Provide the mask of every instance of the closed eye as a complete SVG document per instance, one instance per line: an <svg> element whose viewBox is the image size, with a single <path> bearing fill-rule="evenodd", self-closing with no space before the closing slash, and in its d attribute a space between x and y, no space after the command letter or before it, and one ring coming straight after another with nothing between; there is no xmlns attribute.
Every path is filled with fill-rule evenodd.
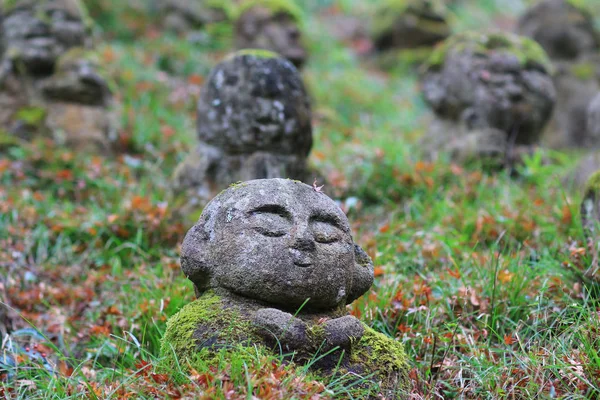
<svg viewBox="0 0 600 400"><path fill-rule="evenodd" d="M254 230L262 235L269 237L280 237L285 235L287 233L283 230L269 229L262 226L256 226L255 225Z"/></svg>

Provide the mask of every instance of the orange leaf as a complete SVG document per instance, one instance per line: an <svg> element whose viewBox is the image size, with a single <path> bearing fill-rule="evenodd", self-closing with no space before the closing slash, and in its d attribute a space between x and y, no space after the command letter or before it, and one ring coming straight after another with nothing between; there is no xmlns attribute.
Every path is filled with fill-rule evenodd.
<svg viewBox="0 0 600 400"><path fill-rule="evenodd" d="M514 273L512 273L506 269L505 269L498 272L498 280L501 282L506 284L507 283L511 281L514 276Z"/></svg>
<svg viewBox="0 0 600 400"><path fill-rule="evenodd" d="M504 341L506 345L511 345L516 342L512 335L504 335Z"/></svg>
<svg viewBox="0 0 600 400"><path fill-rule="evenodd" d="M448 273L453 277L457 279L460 279L461 275L460 272L457 267L457 269L454 270L448 269Z"/></svg>
<svg viewBox="0 0 600 400"><path fill-rule="evenodd" d="M200 75L196 74L195 74L188 76L188 81L190 84L197 85L202 85L204 81L204 77Z"/></svg>
<svg viewBox="0 0 600 400"><path fill-rule="evenodd" d="M374 270L374 276L380 276L384 274L385 273L382 267L375 267Z"/></svg>

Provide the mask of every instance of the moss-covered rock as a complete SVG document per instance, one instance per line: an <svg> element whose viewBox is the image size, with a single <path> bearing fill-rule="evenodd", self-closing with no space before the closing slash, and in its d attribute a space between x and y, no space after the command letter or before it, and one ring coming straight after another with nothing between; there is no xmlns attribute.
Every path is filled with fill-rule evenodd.
<svg viewBox="0 0 600 400"><path fill-rule="evenodd" d="M548 73L552 73L553 69L552 63L541 46L534 41L528 38L508 33L483 33L470 31L454 35L442 43L434 50L425 64L425 70L434 70L442 68L449 54L455 54L468 53L486 56L491 56L492 54L505 53L516 57L524 68L538 68Z"/></svg>

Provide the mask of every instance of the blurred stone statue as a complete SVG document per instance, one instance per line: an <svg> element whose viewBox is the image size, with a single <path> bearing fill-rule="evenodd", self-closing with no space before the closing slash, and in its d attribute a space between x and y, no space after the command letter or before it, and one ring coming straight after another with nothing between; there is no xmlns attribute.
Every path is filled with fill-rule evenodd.
<svg viewBox="0 0 600 400"><path fill-rule="evenodd" d="M75 148L90 148L108 151L116 135L117 118L111 88L100 67L97 57L91 50L90 22L82 4L77 0L5 0L1 3L0 38L2 59L0 74L0 127L9 134L28 139L40 134L49 135L59 142Z"/></svg>
<svg viewBox="0 0 600 400"><path fill-rule="evenodd" d="M424 150L431 158L442 152L448 152L456 161L480 160L492 167L501 167L513 164L522 154L538 144L542 133L551 115L555 100L555 91L550 74L551 66L542 48L530 39L509 34L468 32L450 37L434 51L425 65L422 80L422 87L424 98L434 114L422 143Z"/></svg>
<svg viewBox="0 0 600 400"><path fill-rule="evenodd" d="M175 174L175 191L186 191L193 207L204 203L232 183L253 179L286 177L312 183L313 177L307 166L307 158L312 146L311 108L308 96L299 73L290 62L274 53L262 50L242 50L230 56L215 67L203 86L198 104L197 127L199 143L196 148L178 168Z"/></svg>

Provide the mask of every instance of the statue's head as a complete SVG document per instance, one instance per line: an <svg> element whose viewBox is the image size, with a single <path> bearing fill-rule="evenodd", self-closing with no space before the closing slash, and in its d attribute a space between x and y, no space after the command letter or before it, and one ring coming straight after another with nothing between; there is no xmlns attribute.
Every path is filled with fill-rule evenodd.
<svg viewBox="0 0 600 400"><path fill-rule="evenodd" d="M199 139L203 142L221 149L228 154L249 154L259 151L273 153L279 155L292 155L307 156L312 146L311 112L309 98L299 73L289 61L272 52L261 50L244 50L234 53L214 68L203 87L198 104L197 122Z"/></svg>
<svg viewBox="0 0 600 400"><path fill-rule="evenodd" d="M55 64L58 58L70 48L84 46L89 34L85 19L85 14L81 4L78 0L3 0L0 9L2 18L0 33L5 55L18 62L18 67L25 69L27 73L45 75L52 73Z"/></svg>
<svg viewBox="0 0 600 400"><path fill-rule="evenodd" d="M246 1L247 7L242 3L242 11L236 22L236 46L241 49L246 48L259 48L277 52L289 60L297 67L301 67L307 59L307 53L302 43L301 31L299 25L299 14L294 5L282 0L270 1L251 1Z"/></svg>
<svg viewBox="0 0 600 400"><path fill-rule="evenodd" d="M348 220L337 204L326 195L301 182L284 179L263 179L235 184L215 197L205 208L198 222L188 233L183 243L181 261L183 271L200 293L210 288L221 288L238 295L289 309L297 308L305 304L306 309L321 310L332 309L350 303L367 291L373 282L373 266L367 254L353 242Z"/></svg>

